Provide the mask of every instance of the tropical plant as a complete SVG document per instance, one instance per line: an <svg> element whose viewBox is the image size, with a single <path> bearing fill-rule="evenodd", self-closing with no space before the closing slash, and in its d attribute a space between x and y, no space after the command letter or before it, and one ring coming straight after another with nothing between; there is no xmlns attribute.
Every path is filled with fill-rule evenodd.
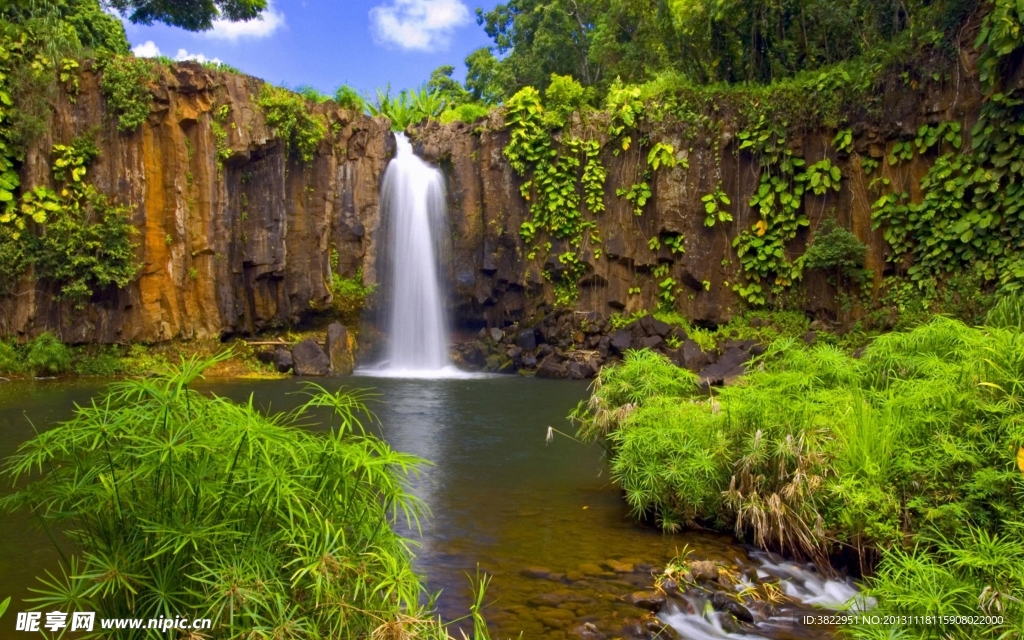
<svg viewBox="0 0 1024 640"><path fill-rule="evenodd" d="M240 404L191 390L192 383L223 356L206 361L188 360L161 376L113 384L101 397L77 409L72 419L34 437L3 465L3 475L19 488L0 501L0 508L32 510L49 531L59 527L76 546L58 574L46 574L32 602L41 609L90 609L105 617L159 618L188 610L213 620L213 637L405 637L447 638L443 628L420 603L424 585L413 570L407 542L391 530L398 517L415 527L424 508L406 485L424 461L396 451L363 429L370 415L360 393L307 386L308 400L291 414L262 415L252 401ZM316 434L302 428L316 415L324 417L328 431ZM120 632L123 638L144 637L146 630Z"/></svg>

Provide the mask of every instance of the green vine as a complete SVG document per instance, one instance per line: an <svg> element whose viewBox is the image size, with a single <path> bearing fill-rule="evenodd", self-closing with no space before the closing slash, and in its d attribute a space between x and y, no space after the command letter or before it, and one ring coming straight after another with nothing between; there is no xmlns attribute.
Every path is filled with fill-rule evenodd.
<svg viewBox="0 0 1024 640"><path fill-rule="evenodd" d="M574 298L578 289L577 282L586 269L580 256L585 246L595 246L595 256L599 255L599 239L594 221L585 219L584 211L597 215L605 210L603 198L607 173L599 158L600 144L597 140L584 140L565 130L556 135L565 119L547 118L539 91L531 87L525 87L506 102L505 122L510 135L504 154L514 171L525 179L519 191L529 204L530 219L521 224L520 233L526 244L534 244L545 238L563 241L568 246L557 258L561 268L558 278L546 270L544 276L556 285L556 298L563 302ZM550 240L543 245L550 251Z"/></svg>
<svg viewBox="0 0 1024 640"><path fill-rule="evenodd" d="M52 172L58 190L40 186L22 192L19 207L7 209L0 217L0 256L17 258L12 264L6 262L0 272L0 290L11 292L18 280L31 268L36 279L52 281L57 287L57 299L72 299L79 307L97 290L112 285L123 288L134 279L139 267L134 258L135 246L130 237L136 232L129 219L129 208L111 204L107 198L84 180L88 164L99 153L92 141L79 139L69 145L54 145Z"/></svg>
<svg viewBox="0 0 1024 640"><path fill-rule="evenodd" d="M722 188L721 181L716 186L715 191L702 197L702 201L705 209L705 226L710 227L714 226L718 222L728 222L733 220L732 216L724 207L731 206L731 201Z"/></svg>

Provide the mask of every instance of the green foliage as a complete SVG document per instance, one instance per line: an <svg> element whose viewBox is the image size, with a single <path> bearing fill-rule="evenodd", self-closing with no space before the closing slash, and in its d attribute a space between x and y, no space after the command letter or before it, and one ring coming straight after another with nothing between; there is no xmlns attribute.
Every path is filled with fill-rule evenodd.
<svg viewBox="0 0 1024 640"><path fill-rule="evenodd" d="M353 88L348 85L343 84L336 89L334 96L334 101L342 108L362 112L366 110L366 102L362 96Z"/></svg>
<svg viewBox="0 0 1024 640"><path fill-rule="evenodd" d="M332 308L345 325L353 326L357 325L369 298L376 291L376 284L367 286L363 284L363 275L360 268L351 278L344 278L338 275L334 275L331 287L332 297Z"/></svg>
<svg viewBox="0 0 1024 640"><path fill-rule="evenodd" d="M311 162L320 143L327 133L327 125L323 117L310 111L306 100L300 95L279 87L264 84L257 103L264 112L267 123L285 143L289 149L305 162Z"/></svg>
<svg viewBox="0 0 1024 640"><path fill-rule="evenodd" d="M987 326L1024 332L1024 296L1018 293L1001 296L988 312L985 321Z"/></svg>
<svg viewBox="0 0 1024 640"><path fill-rule="evenodd" d="M878 569L866 593L878 599L876 613L999 613L1005 618L994 634L1019 629L1024 622L1024 553L1020 546L1019 514L1024 505L1024 482L1014 458L1024 442L1024 398L1019 381L1024 374L1024 336L1017 328L973 327L939 316L909 332L877 337L858 360L828 344L809 347L794 339L776 340L750 369L745 382L704 397L670 382L672 374L623 365L603 369L590 401L572 413L584 438L604 437L612 453L612 472L636 513L652 512L667 530L689 523L731 530L760 546L824 561L843 546L860 557L862 570ZM956 628L908 625L909 638ZM634 361L651 361L659 356L637 354ZM622 392L636 387L643 390L632 397ZM869 637L867 628L855 631L858 637Z"/></svg>
<svg viewBox="0 0 1024 640"><path fill-rule="evenodd" d="M176 3L157 0L106 0L109 6L126 15L132 23L147 25L160 22L192 31L206 31L212 29L214 20L245 21L257 18L268 6L267 0L211 0L201 3Z"/></svg>
<svg viewBox="0 0 1024 640"><path fill-rule="evenodd" d="M453 108L449 108L440 115L439 120L442 124L447 124L453 122L462 122L466 124L472 124L477 121L488 116L490 112L489 108L483 105L474 103L465 103Z"/></svg>
<svg viewBox="0 0 1024 640"><path fill-rule="evenodd" d="M370 115L387 117L391 122L393 131L403 131L410 126L431 118L439 118L446 109L447 104L440 94L429 90L425 86L418 89L403 90L396 96L392 97L390 85L384 90L377 89L375 102L367 102L367 109Z"/></svg>
<svg viewBox="0 0 1024 640"><path fill-rule="evenodd" d="M504 120L511 136L503 152L513 170L524 179L519 191L530 204L531 219L521 225L520 234L527 244L553 239L565 242L569 249L558 256L558 261L566 268L558 279L564 282L562 299L575 298L576 283L585 268L580 258L585 248L599 243L594 221L585 219L584 210L596 215L604 210L603 192L607 173L599 159L600 145L596 140L583 140L564 130L557 137L549 127L559 129L564 122L561 116L549 117L538 91L528 86L507 101ZM568 78L554 94L561 100L567 95L576 96ZM556 102L556 109L565 109L565 103ZM550 280L553 274L546 272Z"/></svg>
<svg viewBox="0 0 1024 640"><path fill-rule="evenodd" d="M0 374L21 374L26 372L26 362L23 354L17 346L5 340L0 340Z"/></svg>
<svg viewBox="0 0 1024 640"><path fill-rule="evenodd" d="M103 65L100 87L112 112L118 116L118 129L123 132L134 131L147 119L154 99L148 85L155 80L155 73L151 61L129 55L113 57Z"/></svg>
<svg viewBox="0 0 1024 640"><path fill-rule="evenodd" d="M331 97L321 92L317 89L309 85L300 85L293 90L307 101L316 104L322 104L330 100Z"/></svg>
<svg viewBox="0 0 1024 640"><path fill-rule="evenodd" d="M25 349L27 366L37 375L55 375L66 372L70 369L72 357L70 349L60 341L60 339L50 332L44 332L29 342Z"/></svg>
<svg viewBox="0 0 1024 640"><path fill-rule="evenodd" d="M17 263L0 272L4 278L0 283L4 290L11 291L26 268L33 265L35 278L51 280L58 288L57 299L73 299L79 306L97 290L112 285L123 288L134 279L139 267L135 261L133 236L136 232L129 219L129 207L115 205L84 180L88 164L98 152L90 139L76 139L72 145L54 145L53 175L60 192L43 187L37 187L22 194L20 207L0 216L0 255L13 255Z"/></svg>
<svg viewBox="0 0 1024 640"><path fill-rule="evenodd" d="M703 196L701 200L705 203L705 226L710 227L714 226L718 222L729 222L733 220L732 215L724 208L731 205L731 201L722 188L720 181L714 192Z"/></svg>
<svg viewBox="0 0 1024 640"><path fill-rule="evenodd" d="M465 86L473 100L482 102L488 105L496 105L512 94L513 80L505 67L495 57L490 48L484 47L471 52L464 61L467 68Z"/></svg>
<svg viewBox="0 0 1024 640"><path fill-rule="evenodd" d="M581 111L586 107L591 94L578 82L571 75L561 76L552 73L550 82L544 92L545 114L546 123L551 127L558 128L567 124L572 113Z"/></svg>
<svg viewBox="0 0 1024 640"><path fill-rule="evenodd" d="M804 255L799 259L804 269L823 269L829 274L831 285L844 292L851 284L861 287L871 274L864 268L864 264L867 248L853 233L835 223L834 219L827 219L816 232L808 246Z"/></svg>
<svg viewBox="0 0 1024 640"><path fill-rule="evenodd" d="M423 461L396 451L362 428L367 415L361 395L343 390L333 393L310 384L308 401L292 414L264 415L255 409L252 399L242 404L192 391L191 386L220 357L207 362L185 361L166 375L115 384L93 403L78 407L72 419L32 438L4 466L4 475L19 488L0 502L4 510L32 509L49 529L58 527L74 542L75 554L66 560L60 574L43 577L35 603L41 610L87 608L99 616L153 618L183 608L213 619L213 637L225 638L255 633L267 637L402 637L447 638L441 626L420 603L424 585L413 570L408 545L391 528L400 517L415 525L423 507L406 486ZM318 434L304 428L318 415L330 429Z"/></svg>
<svg viewBox="0 0 1024 640"><path fill-rule="evenodd" d="M840 190L841 171L838 166L833 165L829 157L807 167L806 171L797 178L800 182L805 182L807 187L816 195L822 195L831 190L836 191Z"/></svg>
<svg viewBox="0 0 1024 640"><path fill-rule="evenodd" d="M455 68L451 65L442 65L432 71L425 87L427 93L436 96L442 100L448 108L453 108L472 100L470 93L451 77Z"/></svg>

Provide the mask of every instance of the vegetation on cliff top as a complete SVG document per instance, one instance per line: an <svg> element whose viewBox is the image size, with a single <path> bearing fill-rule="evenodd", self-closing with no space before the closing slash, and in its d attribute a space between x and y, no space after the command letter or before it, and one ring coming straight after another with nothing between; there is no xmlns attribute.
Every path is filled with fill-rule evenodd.
<svg viewBox="0 0 1024 640"><path fill-rule="evenodd" d="M911 331L879 336L857 359L829 345L808 347L789 338L775 342L753 363L745 382L707 394L699 392L694 375L647 351L630 352L621 365L605 368L595 382L593 397L573 413L584 439L602 439L612 453L612 472L637 514L648 514L670 531L693 523L729 531L760 546L826 563L829 558L853 557L860 571L874 572L866 592L879 600L877 612L922 615L1003 615L1005 624L985 632L1011 638L1024 631L1024 552L1019 514L1024 506L1024 468L1018 468L1024 445L1021 380L1024 375L1024 334L1020 333L1020 298L1007 298L991 311L989 326L974 328L941 316ZM903 629L910 637L925 637L937 629L924 624ZM878 628L853 630L856 637L877 637ZM970 629L949 625L943 632L969 635Z"/></svg>

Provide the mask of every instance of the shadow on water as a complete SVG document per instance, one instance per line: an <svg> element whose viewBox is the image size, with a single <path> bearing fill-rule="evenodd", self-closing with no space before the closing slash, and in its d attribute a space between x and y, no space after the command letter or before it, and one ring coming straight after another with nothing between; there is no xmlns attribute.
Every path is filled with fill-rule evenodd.
<svg viewBox="0 0 1024 640"><path fill-rule="evenodd" d="M471 379L407 380L356 376L322 381L329 390L343 385L377 393L372 408L380 419L380 432L395 448L431 460L413 488L432 510L418 538L417 563L433 590L442 590L438 609L447 620L466 614L470 599L469 577L478 566L495 577L488 592L487 614L497 637L568 639L570 629L589 620L607 633L629 636L618 630L635 623L642 612L622 600L621 596L651 584L651 571L667 562L685 544L700 558L749 562L749 551L726 536L698 533L668 535L633 524L619 492L611 485L600 449L557 436L549 445L544 439L549 426L571 433L565 415L587 392L586 382L539 380L509 376ZM9 455L33 433L29 419L41 428L70 416L75 402L84 403L102 388L102 382L13 382L0 385L0 458ZM16 637L8 625L36 575L57 567L57 556L44 534L23 514L0 519L0 595L16 596L0 630L0 638ZM199 388L240 401L252 394L258 407L275 411L289 410L302 401L300 379L207 381ZM784 630L764 634L773 638L828 637L821 633L796 635Z"/></svg>

